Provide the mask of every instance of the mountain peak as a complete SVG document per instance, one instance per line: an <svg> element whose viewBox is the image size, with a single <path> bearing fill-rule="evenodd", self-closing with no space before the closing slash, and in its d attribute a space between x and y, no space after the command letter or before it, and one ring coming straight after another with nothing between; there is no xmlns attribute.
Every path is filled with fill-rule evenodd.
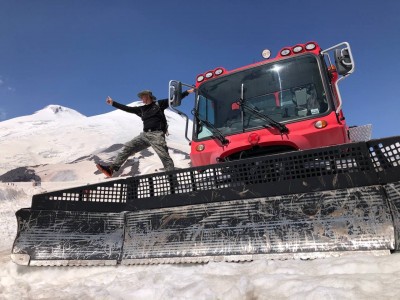
<svg viewBox="0 0 400 300"><path fill-rule="evenodd" d="M34 115L48 116L48 117L52 116L54 117L55 116L60 117L65 115L68 116L84 117L84 115L83 115L77 111L60 105L52 104L53 105L49 105L44 108L40 110L35 112Z"/></svg>
<svg viewBox="0 0 400 300"><path fill-rule="evenodd" d="M54 114L57 114L63 112L69 111L69 109L65 107L58 105L49 105L45 107L44 110L48 110L53 111Z"/></svg>

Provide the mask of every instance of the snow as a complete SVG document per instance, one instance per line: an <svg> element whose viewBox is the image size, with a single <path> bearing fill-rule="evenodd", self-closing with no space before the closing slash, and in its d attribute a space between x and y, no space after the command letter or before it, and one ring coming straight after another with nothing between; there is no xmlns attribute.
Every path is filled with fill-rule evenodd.
<svg viewBox="0 0 400 300"><path fill-rule="evenodd" d="M28 167L41 177L41 186L33 186L31 182L0 182L0 299L274 299L352 299L397 298L400 293L400 253L384 256L373 256L364 254L311 260L276 260L239 263L216 262L194 265L164 265L97 267L25 267L14 264L10 259L10 251L17 231L15 213L18 209L29 206L33 194L103 181L104 176L95 172L93 161L83 158L97 153L106 156L102 151L113 144L123 143L137 134L141 128L141 120L132 115L119 111L89 118L69 109L53 105L32 115L0 122L0 175L18 167ZM172 151L171 156L179 167L188 167L188 158L183 154L188 152L187 142L184 138L184 120L172 112L167 112L171 135L167 141L169 146L180 151ZM143 158L138 155L133 159L140 162L141 173L152 172L162 167L158 157L154 155Z"/></svg>

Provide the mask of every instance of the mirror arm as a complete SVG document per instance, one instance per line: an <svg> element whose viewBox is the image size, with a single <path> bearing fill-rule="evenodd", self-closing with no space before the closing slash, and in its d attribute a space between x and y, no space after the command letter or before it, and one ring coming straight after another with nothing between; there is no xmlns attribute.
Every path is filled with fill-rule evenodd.
<svg viewBox="0 0 400 300"><path fill-rule="evenodd" d="M336 110L336 112L337 116L340 112L342 105L342 100L340 91L338 87L338 83L343 79L349 75L345 75L347 76L344 76L338 79L335 83L335 89L337 93L338 98L338 102L339 102L338 106Z"/></svg>
<svg viewBox="0 0 400 300"><path fill-rule="evenodd" d="M170 109L186 119L185 133L185 137L190 143L191 141L191 140L188 136L189 117L184 113L173 106L172 103L175 97L175 91L173 91L173 95L171 95L171 88L169 87L173 86L172 83L175 83L179 81L174 80L170 80L169 85L168 101L169 107ZM193 86L186 84L182 83L182 85L189 87L194 88Z"/></svg>

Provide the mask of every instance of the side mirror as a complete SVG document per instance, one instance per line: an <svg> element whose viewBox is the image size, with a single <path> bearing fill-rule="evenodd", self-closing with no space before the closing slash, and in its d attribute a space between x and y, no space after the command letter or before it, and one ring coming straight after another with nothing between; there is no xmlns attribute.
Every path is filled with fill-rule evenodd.
<svg viewBox="0 0 400 300"><path fill-rule="evenodd" d="M178 81L172 80L171 82L170 80L169 91L169 100L170 104L172 107L176 107L181 105L182 97L182 83Z"/></svg>
<svg viewBox="0 0 400 300"><path fill-rule="evenodd" d="M335 56L334 54L335 59L335 63L338 74L343 76L349 74L353 69L353 63L351 57L347 48L342 48L344 49L335 49Z"/></svg>

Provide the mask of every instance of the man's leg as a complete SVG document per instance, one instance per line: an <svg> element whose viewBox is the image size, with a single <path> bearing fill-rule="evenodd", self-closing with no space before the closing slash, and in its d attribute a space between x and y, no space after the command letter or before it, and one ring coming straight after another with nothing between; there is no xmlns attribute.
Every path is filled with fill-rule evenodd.
<svg viewBox="0 0 400 300"><path fill-rule="evenodd" d="M157 132L149 132L145 133L146 138L161 160L166 171L169 171L174 170L174 163L168 152L168 148L166 142L164 133L160 131L155 131Z"/></svg>
<svg viewBox="0 0 400 300"><path fill-rule="evenodd" d="M170 171L174 170L174 163L168 152L168 149L165 138L165 134L162 132L152 132L146 134L149 142L161 160L166 171ZM176 174L171 174L167 176L170 184L170 190L171 194L175 194L179 185Z"/></svg>
<svg viewBox="0 0 400 300"><path fill-rule="evenodd" d="M149 147L151 145L150 144L146 138L144 136L142 132L141 134L125 144L123 149L122 150L117 156L111 166L113 170L117 171L125 162L129 157L130 156Z"/></svg>

